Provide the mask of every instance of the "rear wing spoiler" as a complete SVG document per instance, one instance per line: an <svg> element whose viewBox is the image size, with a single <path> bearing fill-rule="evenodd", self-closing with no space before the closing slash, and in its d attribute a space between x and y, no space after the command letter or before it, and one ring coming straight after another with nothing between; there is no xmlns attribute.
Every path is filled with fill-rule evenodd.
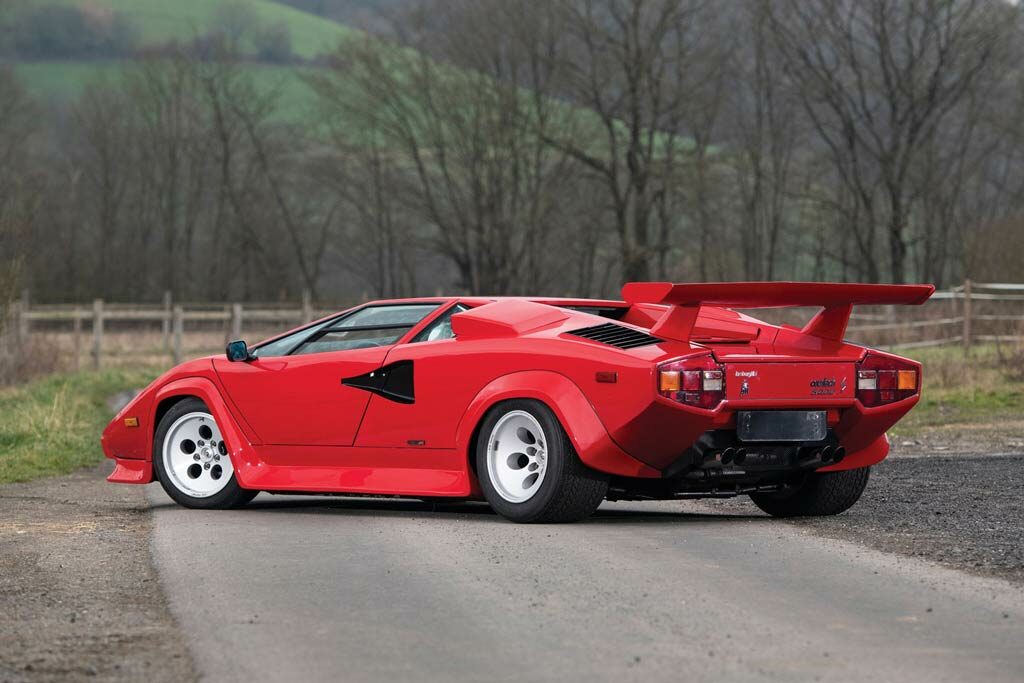
<svg viewBox="0 0 1024 683"><path fill-rule="evenodd" d="M921 305L936 291L933 285L907 285L789 282L672 283L667 282L638 282L625 284L622 291L623 300L631 304L664 304L670 307L650 330L653 335L680 341L688 341L702 305L742 308L824 307L802 330L803 334L836 341L842 341L854 305Z"/></svg>

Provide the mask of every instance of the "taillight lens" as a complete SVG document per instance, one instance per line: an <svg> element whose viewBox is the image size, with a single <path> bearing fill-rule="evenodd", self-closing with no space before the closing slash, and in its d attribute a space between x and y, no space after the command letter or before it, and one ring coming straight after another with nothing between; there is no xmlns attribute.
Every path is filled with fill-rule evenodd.
<svg viewBox="0 0 1024 683"><path fill-rule="evenodd" d="M725 375L723 366L717 363L711 355L707 354L672 362L659 366L658 381L658 391L662 396L681 403L707 409L715 408L725 397Z"/></svg>
<svg viewBox="0 0 1024 683"><path fill-rule="evenodd" d="M917 393L919 389L920 379L917 367L905 361L887 356L868 354L858 366L857 373L857 397L864 406L869 407L887 404L907 398Z"/></svg>

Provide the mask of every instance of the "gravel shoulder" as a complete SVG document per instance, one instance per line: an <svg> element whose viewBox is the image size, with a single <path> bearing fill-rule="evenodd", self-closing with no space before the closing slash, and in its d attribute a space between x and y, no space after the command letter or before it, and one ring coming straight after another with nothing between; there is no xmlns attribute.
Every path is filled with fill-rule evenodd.
<svg viewBox="0 0 1024 683"><path fill-rule="evenodd" d="M871 478L863 497L852 509L836 517L793 520L788 523L820 536L851 541L885 552L920 558L979 575L999 577L1024 585L1024 453L933 455L919 449L904 447L872 469ZM701 508L716 513L763 515L746 497L719 501L700 501Z"/></svg>
<svg viewBox="0 0 1024 683"><path fill-rule="evenodd" d="M105 481L109 463L69 475L0 487L0 622L0 682L101 680L108 681L194 681L196 676L184 639L168 609L150 553L152 516L142 487L114 486Z"/></svg>

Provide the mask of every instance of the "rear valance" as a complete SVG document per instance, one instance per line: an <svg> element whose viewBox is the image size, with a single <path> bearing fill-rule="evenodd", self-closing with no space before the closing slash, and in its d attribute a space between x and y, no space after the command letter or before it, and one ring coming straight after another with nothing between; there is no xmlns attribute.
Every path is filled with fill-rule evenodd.
<svg viewBox="0 0 1024 683"><path fill-rule="evenodd" d="M667 304L671 307L652 328L651 333L658 336L684 341L689 339L701 305L743 308L761 308L819 306L825 308L803 328L802 333L827 339L842 340L853 305L919 305L928 300L935 288L931 285L904 285L791 282L672 283L666 282L627 283L622 290L623 299L629 303Z"/></svg>

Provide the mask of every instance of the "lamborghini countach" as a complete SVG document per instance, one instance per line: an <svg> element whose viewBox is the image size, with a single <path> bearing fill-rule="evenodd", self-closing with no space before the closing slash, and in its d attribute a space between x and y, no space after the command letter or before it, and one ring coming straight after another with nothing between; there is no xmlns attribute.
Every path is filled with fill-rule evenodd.
<svg viewBox="0 0 1024 683"><path fill-rule="evenodd" d="M186 362L161 376L123 408L101 435L103 450L115 462L111 482L143 484L156 480L181 505L194 508L231 508L243 505L260 492L389 496L431 499L483 499L502 516L517 522L569 522L587 517L605 500L651 500L746 496L768 514L780 517L834 515L851 507L865 490L871 469L889 453L886 432L919 401L921 386L920 363L843 339L855 305L922 304L934 291L933 286L787 282L690 284L627 283L619 300L524 297L441 297L368 302L251 346L234 340L221 355ZM816 307L819 311L801 327L769 324L737 309Z"/></svg>

